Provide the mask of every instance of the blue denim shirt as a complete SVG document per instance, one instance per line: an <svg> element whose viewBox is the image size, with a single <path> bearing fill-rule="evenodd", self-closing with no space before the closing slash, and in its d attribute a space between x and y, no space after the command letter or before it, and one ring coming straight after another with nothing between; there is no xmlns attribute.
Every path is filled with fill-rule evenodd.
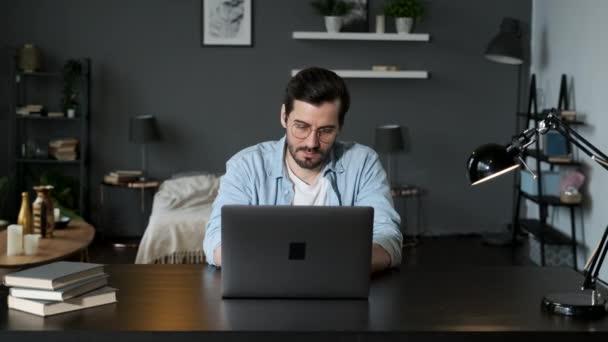
<svg viewBox="0 0 608 342"><path fill-rule="evenodd" d="M336 141L331 151L329 160L322 171L322 175L329 180L328 205L337 206L370 206L374 208L373 242L383 247L391 257L391 267L401 264L402 236L400 229L400 217L394 209L386 174L375 151L370 148L357 143ZM294 185L288 176L285 166L284 157L286 144L284 136L281 140L261 143L240 151L227 162L225 175L220 180L219 192L213 204L203 243L204 252L208 263L213 264L213 252L221 243L221 207L227 204L262 205L292 205L294 197Z"/></svg>

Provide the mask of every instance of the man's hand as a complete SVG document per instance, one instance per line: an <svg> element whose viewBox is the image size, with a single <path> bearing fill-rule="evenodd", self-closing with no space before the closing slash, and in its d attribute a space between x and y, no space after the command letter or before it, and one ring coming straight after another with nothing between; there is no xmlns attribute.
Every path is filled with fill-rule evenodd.
<svg viewBox="0 0 608 342"><path fill-rule="evenodd" d="M371 269L372 273L383 270L390 267L391 263L391 258L387 251L382 247L378 244L373 244L372 248Z"/></svg>
<svg viewBox="0 0 608 342"><path fill-rule="evenodd" d="M214 260L213 260L216 266L221 267L221 245L214 250L213 256Z"/></svg>

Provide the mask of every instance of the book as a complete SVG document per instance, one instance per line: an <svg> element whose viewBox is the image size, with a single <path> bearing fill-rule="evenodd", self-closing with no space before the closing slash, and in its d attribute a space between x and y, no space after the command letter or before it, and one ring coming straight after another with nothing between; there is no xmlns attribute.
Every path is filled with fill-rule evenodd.
<svg viewBox="0 0 608 342"><path fill-rule="evenodd" d="M88 279L65 287L54 291L50 290L43 290L27 288L22 288L14 287L10 288L9 293L12 297L52 301L61 301L81 295L107 285L108 275L105 274L100 276Z"/></svg>
<svg viewBox="0 0 608 342"><path fill-rule="evenodd" d="M116 293L116 289L107 286L80 296L72 298L62 302L48 301L13 297L9 294L8 298L8 308L22 311L40 316L48 316L88 308L117 302Z"/></svg>
<svg viewBox="0 0 608 342"><path fill-rule="evenodd" d="M59 139L51 140L49 143L49 147L52 148L58 148L68 146L73 146L78 145L78 139L74 138L61 138L63 139Z"/></svg>
<svg viewBox="0 0 608 342"><path fill-rule="evenodd" d="M139 177L143 175L143 171L139 170L117 170L110 172L110 175L115 175L119 177L124 176Z"/></svg>
<svg viewBox="0 0 608 342"><path fill-rule="evenodd" d="M160 182L158 181L140 181L136 182L132 182L128 183L128 187L133 188L143 188L156 187L160 186Z"/></svg>
<svg viewBox="0 0 608 342"><path fill-rule="evenodd" d="M86 279L96 277L105 274L103 269L104 265L91 263L77 262L60 261L8 274L4 276L4 285L9 286L51 290L55 290L77 283Z"/></svg>

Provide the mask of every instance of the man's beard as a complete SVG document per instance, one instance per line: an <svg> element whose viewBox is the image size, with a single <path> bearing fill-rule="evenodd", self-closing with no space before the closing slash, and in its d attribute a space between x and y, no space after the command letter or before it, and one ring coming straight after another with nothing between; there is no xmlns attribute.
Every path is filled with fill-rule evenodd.
<svg viewBox="0 0 608 342"><path fill-rule="evenodd" d="M296 163L300 167L304 169L315 169L324 163L327 159L331 148L326 149L328 150L323 150L319 147L315 148L301 147L297 148L288 142L287 145L288 150L292 158ZM314 152L319 154L320 156L319 160L314 161L308 158L300 159L297 158L297 152L299 151Z"/></svg>

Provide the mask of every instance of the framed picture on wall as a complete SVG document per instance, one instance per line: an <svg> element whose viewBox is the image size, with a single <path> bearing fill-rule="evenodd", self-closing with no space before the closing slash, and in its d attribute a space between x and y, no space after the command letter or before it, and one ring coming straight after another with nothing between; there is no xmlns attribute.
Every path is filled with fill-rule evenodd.
<svg viewBox="0 0 608 342"><path fill-rule="evenodd" d="M368 19L369 7L368 0L345 0L353 5L351 13L345 17L341 31L344 32L369 32L369 26Z"/></svg>
<svg viewBox="0 0 608 342"><path fill-rule="evenodd" d="M253 0L201 0L201 46L253 46Z"/></svg>

